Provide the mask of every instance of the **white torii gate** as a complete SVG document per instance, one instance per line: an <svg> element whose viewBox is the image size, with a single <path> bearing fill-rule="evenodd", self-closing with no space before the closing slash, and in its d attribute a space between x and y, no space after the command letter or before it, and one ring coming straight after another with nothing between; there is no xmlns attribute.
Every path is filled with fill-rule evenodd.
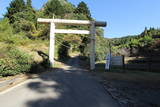
<svg viewBox="0 0 160 107"><path fill-rule="evenodd" d="M50 23L50 38L49 55L49 60L52 67L54 66L54 53L55 37L55 33L59 33L76 34L90 34L91 36L91 40L90 47L91 45L90 52L90 69L93 70L95 69L95 41L96 37L95 39L96 31L96 26L103 27L107 26L106 25L106 22L93 21L81 20L74 20L58 19L50 19L38 18L37 22L38 21L40 23ZM55 29L55 25L57 24L61 24L74 25L88 25L90 26L90 30L75 30L67 29L69 30L63 29Z"/></svg>

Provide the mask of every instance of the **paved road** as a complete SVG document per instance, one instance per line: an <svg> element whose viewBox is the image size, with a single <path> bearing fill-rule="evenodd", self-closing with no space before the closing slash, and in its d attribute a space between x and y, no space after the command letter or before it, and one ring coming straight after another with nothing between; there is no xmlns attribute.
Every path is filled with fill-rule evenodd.
<svg viewBox="0 0 160 107"><path fill-rule="evenodd" d="M78 62L77 58L74 58L76 59L70 61L68 64L74 64L71 66L65 66L64 69L58 69L57 71L53 72L47 72L40 75L40 76L33 79L28 80L23 83L4 93L0 93L0 107L119 107L118 103L114 100L112 98L103 88L94 78L87 73L82 71L82 70L77 68Z"/></svg>

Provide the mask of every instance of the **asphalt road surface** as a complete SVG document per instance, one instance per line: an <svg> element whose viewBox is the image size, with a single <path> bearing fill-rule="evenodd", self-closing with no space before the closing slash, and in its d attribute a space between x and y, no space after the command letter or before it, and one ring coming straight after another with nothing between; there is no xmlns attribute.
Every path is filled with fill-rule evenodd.
<svg viewBox="0 0 160 107"><path fill-rule="evenodd" d="M119 107L118 103L109 95L107 91L104 90L104 89L89 73L85 72L81 69L77 68L78 66L78 60L77 58L73 58L68 64L70 65L66 66L62 69L57 69L56 71L50 72L51 71L42 74L36 78L30 79L8 90L4 92L0 93L0 107Z"/></svg>

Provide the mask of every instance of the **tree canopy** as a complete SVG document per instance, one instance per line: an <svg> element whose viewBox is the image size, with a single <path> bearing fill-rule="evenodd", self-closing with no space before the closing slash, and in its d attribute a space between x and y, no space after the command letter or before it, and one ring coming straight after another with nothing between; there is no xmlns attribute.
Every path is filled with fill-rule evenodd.
<svg viewBox="0 0 160 107"><path fill-rule="evenodd" d="M48 1L44 7L44 14L51 17L54 15L52 14L60 16L64 15L65 11L64 7L62 5L59 0L52 0Z"/></svg>
<svg viewBox="0 0 160 107"><path fill-rule="evenodd" d="M88 19L91 19L91 14L85 2L81 1L83 2L80 2L74 12L74 13L78 14L82 14L86 15Z"/></svg>
<svg viewBox="0 0 160 107"><path fill-rule="evenodd" d="M27 4L25 5L29 8L32 8L32 1L31 0L27 0Z"/></svg>
<svg viewBox="0 0 160 107"><path fill-rule="evenodd" d="M9 7L7 7L7 14L6 12L5 17L9 18L11 24L12 23L14 22L13 17L14 14L20 12L24 10L25 6L25 2L22 0L15 0L11 1L11 3L9 5Z"/></svg>

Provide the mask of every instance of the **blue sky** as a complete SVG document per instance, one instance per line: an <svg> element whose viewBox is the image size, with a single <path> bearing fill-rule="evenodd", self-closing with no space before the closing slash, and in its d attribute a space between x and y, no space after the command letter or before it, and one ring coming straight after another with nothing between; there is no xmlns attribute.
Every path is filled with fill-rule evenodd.
<svg viewBox="0 0 160 107"><path fill-rule="evenodd" d="M146 27L151 27L160 28L160 0L82 0L87 3L88 7L89 7L93 17L97 20L102 21L107 21L108 25L105 29L104 27L105 32L104 36L108 38L120 37L130 35L135 35L141 33L144 29ZM6 8L9 4L11 0L0 0L0 17L6 12ZM48 0L32 0L33 4L33 8L34 6L37 10L38 9ZM67 0L70 2L75 5L77 5L81 0Z"/></svg>

